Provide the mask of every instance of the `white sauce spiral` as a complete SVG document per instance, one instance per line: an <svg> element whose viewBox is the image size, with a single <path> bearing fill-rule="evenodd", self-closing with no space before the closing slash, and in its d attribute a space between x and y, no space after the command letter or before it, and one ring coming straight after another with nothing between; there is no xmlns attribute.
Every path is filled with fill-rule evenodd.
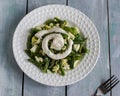
<svg viewBox="0 0 120 96"><path fill-rule="evenodd" d="M49 56L51 58L56 60L65 58L66 57L71 53L72 49L73 42L70 38L68 41L69 45L65 52L64 52L60 54L61 53L55 54L53 53L49 50L48 45L49 40L53 39L53 41L51 45L51 47L57 50L61 50L64 45L64 40L61 34L58 34L54 33L49 35L48 35L45 37L44 38L42 42L42 48L43 52ZM62 29L57 27L54 27L49 30L45 30L39 31L39 32L35 34L35 36L41 39L43 35L54 32L57 32L67 34L67 32Z"/></svg>

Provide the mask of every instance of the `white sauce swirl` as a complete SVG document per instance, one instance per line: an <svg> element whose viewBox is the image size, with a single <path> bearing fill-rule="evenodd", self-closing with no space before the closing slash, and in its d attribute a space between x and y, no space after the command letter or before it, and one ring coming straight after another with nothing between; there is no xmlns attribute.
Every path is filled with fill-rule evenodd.
<svg viewBox="0 0 120 96"><path fill-rule="evenodd" d="M69 45L67 49L62 53L55 54L50 51L48 47L48 43L52 38L53 40L53 41L51 45L52 48L57 50L61 50L64 45L64 40L61 34L58 34L54 33L49 35L48 35L45 37L44 38L42 42L42 48L43 52L49 56L51 58L56 60L65 58L66 57L71 53L72 49L73 42L70 38L68 41ZM58 27L54 27L49 30L45 30L39 31L39 32L35 34L35 36L41 39L43 35L54 32L57 32L67 34L67 32L62 29Z"/></svg>
<svg viewBox="0 0 120 96"><path fill-rule="evenodd" d="M69 34L67 32L62 29L58 27L54 27L48 30L43 30L36 33L35 36L39 38L43 38L41 37L44 36L44 35L49 33L56 32L67 34Z"/></svg>

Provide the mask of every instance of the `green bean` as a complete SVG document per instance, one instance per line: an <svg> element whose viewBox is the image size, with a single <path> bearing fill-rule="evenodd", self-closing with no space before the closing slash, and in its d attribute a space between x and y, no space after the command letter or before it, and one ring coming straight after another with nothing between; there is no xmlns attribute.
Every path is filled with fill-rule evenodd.
<svg viewBox="0 0 120 96"><path fill-rule="evenodd" d="M24 50L27 55L31 58L35 58L34 57L30 50L26 49L27 50Z"/></svg>
<svg viewBox="0 0 120 96"><path fill-rule="evenodd" d="M40 53L32 53L33 56L42 57L42 54Z"/></svg>
<svg viewBox="0 0 120 96"><path fill-rule="evenodd" d="M60 68L61 69L59 69L62 76L66 75L65 74L65 71L62 66L62 62L61 60L59 64Z"/></svg>
<svg viewBox="0 0 120 96"><path fill-rule="evenodd" d="M44 62L45 60L45 63L43 71L46 73L49 65L50 60L48 59L50 58L45 58Z"/></svg>
<svg viewBox="0 0 120 96"><path fill-rule="evenodd" d="M59 22L61 28L62 28L68 23L65 21L61 21L63 22Z"/></svg>
<svg viewBox="0 0 120 96"><path fill-rule="evenodd" d="M84 41L83 40L83 39L81 35L79 34L77 35L76 36L74 40L73 39L74 43L75 44L79 44Z"/></svg>
<svg viewBox="0 0 120 96"><path fill-rule="evenodd" d="M70 63L70 69L73 69L74 67L75 58L76 57L72 56L72 61Z"/></svg>
<svg viewBox="0 0 120 96"><path fill-rule="evenodd" d="M62 22L63 21L58 18L58 17L54 17L54 20L58 22Z"/></svg>
<svg viewBox="0 0 120 96"><path fill-rule="evenodd" d="M86 40L83 41L83 43L82 41L79 49L79 53L81 53L84 46L86 49Z"/></svg>
<svg viewBox="0 0 120 96"><path fill-rule="evenodd" d="M66 26L62 28L64 29L64 30L68 32L72 32L72 29L70 27Z"/></svg>
<svg viewBox="0 0 120 96"><path fill-rule="evenodd" d="M63 33L60 34L64 37L63 38L67 39L68 37L69 36Z"/></svg>
<svg viewBox="0 0 120 96"><path fill-rule="evenodd" d="M76 36L78 33L75 27L71 27L72 32L71 33Z"/></svg>
<svg viewBox="0 0 120 96"><path fill-rule="evenodd" d="M55 60L52 60L49 66L50 70L55 64Z"/></svg>
<svg viewBox="0 0 120 96"><path fill-rule="evenodd" d="M30 50L26 49L27 50L24 50L26 54L30 57L31 57L31 53Z"/></svg>
<svg viewBox="0 0 120 96"><path fill-rule="evenodd" d="M29 35L27 39L27 49L30 49L32 46L32 41L31 43L32 39L32 38L39 30L35 28L32 28L30 31Z"/></svg>
<svg viewBox="0 0 120 96"><path fill-rule="evenodd" d="M35 65L40 69L41 69L41 63L36 61L32 59L29 59L27 60Z"/></svg>
<svg viewBox="0 0 120 96"><path fill-rule="evenodd" d="M75 27L72 27L64 26L63 29L68 32L72 33L74 36L78 35L78 33Z"/></svg>
<svg viewBox="0 0 120 96"><path fill-rule="evenodd" d="M54 26L56 23L56 21L52 19L47 20L44 24L49 25L51 24L49 23L53 23Z"/></svg>
<svg viewBox="0 0 120 96"><path fill-rule="evenodd" d="M35 53L39 53L39 52L41 48L41 44L39 44L35 52Z"/></svg>
<svg viewBox="0 0 120 96"><path fill-rule="evenodd" d="M84 56L86 54L76 54L74 57L75 60L81 60Z"/></svg>
<svg viewBox="0 0 120 96"><path fill-rule="evenodd" d="M61 28L63 28L67 23L67 21L66 20L62 20L57 17L54 17L54 20L58 23Z"/></svg>
<svg viewBox="0 0 120 96"><path fill-rule="evenodd" d="M82 53L89 53L89 50L85 47L87 46L83 46L81 52Z"/></svg>

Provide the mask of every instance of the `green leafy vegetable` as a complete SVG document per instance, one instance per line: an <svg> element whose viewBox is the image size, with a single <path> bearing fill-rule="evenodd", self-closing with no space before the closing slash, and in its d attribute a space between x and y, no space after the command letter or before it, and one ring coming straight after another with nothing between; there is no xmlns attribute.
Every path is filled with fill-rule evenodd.
<svg viewBox="0 0 120 96"><path fill-rule="evenodd" d="M65 26L62 28L66 31L72 33L75 37L78 33L75 27L71 27Z"/></svg>

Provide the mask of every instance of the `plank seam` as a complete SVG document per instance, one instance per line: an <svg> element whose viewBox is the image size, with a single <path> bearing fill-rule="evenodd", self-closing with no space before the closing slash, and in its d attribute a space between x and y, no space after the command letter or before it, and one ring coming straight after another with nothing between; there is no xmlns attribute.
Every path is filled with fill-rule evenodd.
<svg viewBox="0 0 120 96"><path fill-rule="evenodd" d="M68 7L68 0L66 0L66 4Z"/></svg>
<svg viewBox="0 0 120 96"><path fill-rule="evenodd" d="M110 27L109 22L110 24L109 13L109 0L107 0L107 19L108 31L108 47L109 59L109 66L110 76L110 78L112 74L111 73L111 55L110 42ZM112 96L112 89L110 92L110 96Z"/></svg>
<svg viewBox="0 0 120 96"><path fill-rule="evenodd" d="M28 12L28 0L26 0L26 15Z"/></svg>
<svg viewBox="0 0 120 96"><path fill-rule="evenodd" d="M24 73L23 71L22 82L22 96L24 96Z"/></svg>
<svg viewBox="0 0 120 96"><path fill-rule="evenodd" d="M67 86L65 86L65 96L67 96ZM68 6L68 0L66 0L66 6Z"/></svg>
<svg viewBox="0 0 120 96"><path fill-rule="evenodd" d="M22 96L24 96L24 73L23 71L22 83ZM26 0L26 15L28 12L28 0Z"/></svg>

